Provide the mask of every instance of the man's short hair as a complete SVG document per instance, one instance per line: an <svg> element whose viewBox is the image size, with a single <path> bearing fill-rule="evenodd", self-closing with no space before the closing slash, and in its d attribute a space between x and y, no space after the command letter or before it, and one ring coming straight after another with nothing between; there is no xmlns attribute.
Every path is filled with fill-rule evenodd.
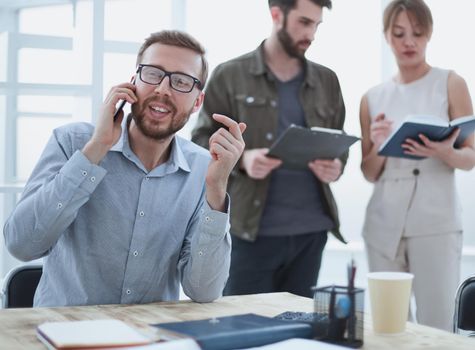
<svg viewBox="0 0 475 350"><path fill-rule="evenodd" d="M142 63L142 57L147 48L156 43L190 49L201 56L202 67L200 80L201 84L201 88L204 88L208 75L208 63L205 56L206 52L203 46L192 36L184 32L176 30L164 30L158 32L152 33L145 40L138 52L137 56L136 65Z"/></svg>
<svg viewBox="0 0 475 350"><path fill-rule="evenodd" d="M268 0L269 6L270 7L271 7L275 6L280 8L284 13L288 13L291 9L295 8L298 0ZM324 7L331 9L332 7L332 1L330 0L309 0L311 1L315 4L323 8Z"/></svg>

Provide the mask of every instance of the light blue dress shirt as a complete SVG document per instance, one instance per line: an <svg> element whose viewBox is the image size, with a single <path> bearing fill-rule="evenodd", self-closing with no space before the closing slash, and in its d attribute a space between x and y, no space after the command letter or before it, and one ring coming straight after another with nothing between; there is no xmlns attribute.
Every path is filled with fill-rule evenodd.
<svg viewBox="0 0 475 350"><path fill-rule="evenodd" d="M210 158L209 152L189 141L175 136L172 142L169 160L149 172L130 148L126 126L119 141L108 153L99 165L92 164L80 151L93 134L93 126L86 123L76 123L55 129L26 186L19 203L5 224L4 237L8 249L17 258L25 261L45 257L43 274L34 298L34 306L51 306L123 303L127 304L178 300L180 281L186 295L198 302L212 301L220 296L227 280L230 261L229 215L210 209L205 194L205 178Z"/></svg>

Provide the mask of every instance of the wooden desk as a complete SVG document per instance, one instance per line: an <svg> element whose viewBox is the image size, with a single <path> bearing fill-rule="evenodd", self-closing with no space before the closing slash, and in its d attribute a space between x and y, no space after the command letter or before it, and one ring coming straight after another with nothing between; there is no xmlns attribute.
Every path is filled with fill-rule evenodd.
<svg viewBox="0 0 475 350"><path fill-rule="evenodd" d="M224 297L212 303L200 304L188 301L182 301L174 303L157 303L141 305L111 305L56 308L15 309L0 310L0 349L44 349L43 345L37 340L35 333L36 326L42 322L53 321L113 318L122 320L134 327L150 332L148 324L152 323L199 319L247 313L255 313L267 316L274 316L284 311L312 311L312 300L287 293L274 293L268 294ZM371 327L371 323L368 318L365 322L364 349L399 349L475 349L475 340L424 326L408 323L406 332L402 335L390 336L383 336L374 334Z"/></svg>

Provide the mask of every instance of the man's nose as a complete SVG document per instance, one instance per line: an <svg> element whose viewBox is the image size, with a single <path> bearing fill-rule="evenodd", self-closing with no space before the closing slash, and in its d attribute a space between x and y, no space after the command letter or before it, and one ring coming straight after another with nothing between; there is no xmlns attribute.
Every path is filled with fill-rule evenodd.
<svg viewBox="0 0 475 350"><path fill-rule="evenodd" d="M307 36L307 40L311 43L314 41L317 30L316 27L315 29L309 32Z"/></svg>
<svg viewBox="0 0 475 350"><path fill-rule="evenodd" d="M169 95L171 91L170 81L170 77L169 76L165 76L160 83L157 84L154 90L155 93Z"/></svg>

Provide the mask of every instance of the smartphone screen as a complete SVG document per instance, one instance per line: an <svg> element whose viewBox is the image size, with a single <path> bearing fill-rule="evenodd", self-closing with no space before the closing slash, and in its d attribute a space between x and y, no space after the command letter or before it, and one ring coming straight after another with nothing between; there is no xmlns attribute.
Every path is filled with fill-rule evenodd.
<svg viewBox="0 0 475 350"><path fill-rule="evenodd" d="M114 121L114 123L117 119L120 113L123 109L127 101L125 100L121 100L121 101L115 112L113 117ZM135 84L135 76L134 76L131 82L133 84Z"/></svg>

